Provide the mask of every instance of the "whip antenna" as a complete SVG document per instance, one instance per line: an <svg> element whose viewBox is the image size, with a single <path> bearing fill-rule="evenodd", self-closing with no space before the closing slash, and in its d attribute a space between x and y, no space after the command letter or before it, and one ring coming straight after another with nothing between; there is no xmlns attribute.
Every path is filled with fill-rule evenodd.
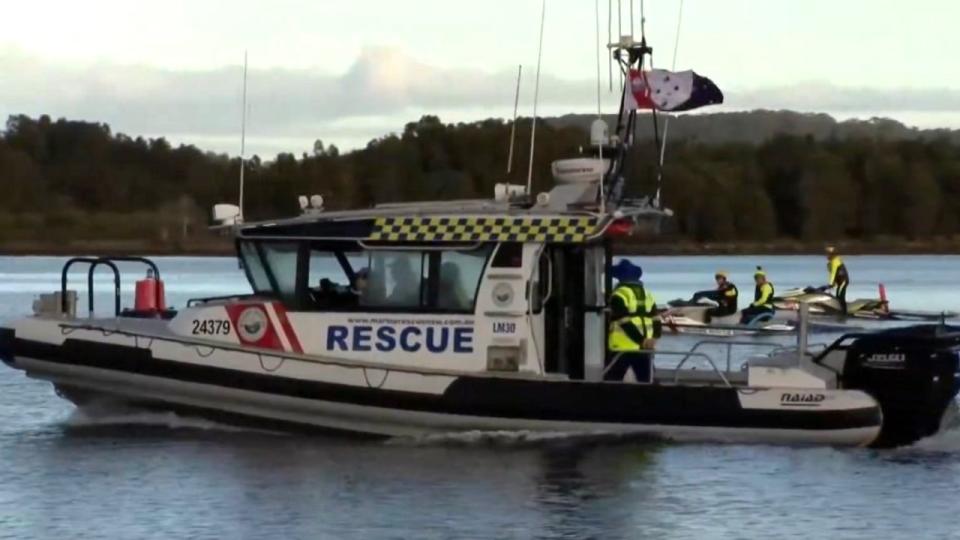
<svg viewBox="0 0 960 540"><path fill-rule="evenodd" d="M243 74L242 97L241 139L240 158L239 187L238 206L239 208L239 221L243 223L244 186L245 160L245 136L247 109L247 86L248 64L248 54L246 50L244 53L244 67Z"/></svg>
<svg viewBox="0 0 960 540"><path fill-rule="evenodd" d="M514 152L514 147L519 98L520 87L522 71L522 65L519 65L517 79L516 83L515 100L513 116L513 120L511 128L510 143L507 168L507 176L512 172L512 163Z"/></svg>
<svg viewBox="0 0 960 540"><path fill-rule="evenodd" d="M665 121L659 157L657 185L654 201L655 206L659 207L662 182L662 176L668 132L671 116L667 115ZM677 59L682 21L683 5L683 0L680 0L675 38L675 42L671 67L671 71L675 71Z"/></svg>
<svg viewBox="0 0 960 540"><path fill-rule="evenodd" d="M641 40L645 42L645 26L646 18L645 20L644 0L640 0L640 18L641 36Z"/></svg>
<svg viewBox="0 0 960 540"><path fill-rule="evenodd" d="M622 20L622 0L617 0L618 16L618 32L617 37L618 41L622 40L623 35ZM619 72L619 83L622 88L623 86L623 74L622 70L618 70Z"/></svg>
<svg viewBox="0 0 960 540"><path fill-rule="evenodd" d="M612 0L608 0L608 13L607 36L608 34L607 43L610 44L613 42L612 37ZM612 56L608 56L608 69L609 91L613 93L612 73L613 75L613 60Z"/></svg>
<svg viewBox="0 0 960 540"><path fill-rule="evenodd" d="M600 31L600 0L595 0L595 18L596 34L595 38L596 52L596 74L597 78L596 82L597 88L597 122L602 123L601 78L601 47L600 40L601 36ZM605 213L604 178L606 171L601 169L599 186L600 212ZM602 165L603 159L603 141L598 141L598 158ZM591 137L593 137L593 128L591 128Z"/></svg>
<svg viewBox="0 0 960 540"><path fill-rule="evenodd" d="M531 194L534 157L534 148L537 118L537 110L539 90L539 84L541 68L542 52L546 6L546 0L543 0L542 5L537 67L535 82L535 88L533 114L531 133L530 150L526 191L527 195Z"/></svg>

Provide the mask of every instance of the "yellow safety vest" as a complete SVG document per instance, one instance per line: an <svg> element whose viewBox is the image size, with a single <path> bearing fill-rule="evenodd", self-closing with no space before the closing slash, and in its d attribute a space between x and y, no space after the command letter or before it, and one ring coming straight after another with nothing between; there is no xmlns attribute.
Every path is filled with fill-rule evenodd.
<svg viewBox="0 0 960 540"><path fill-rule="evenodd" d="M654 337L654 327L653 312L655 304L655 300L652 294L643 289L643 316L638 316L639 321L638 326L645 338L650 339ZM616 287L611 297L620 297L623 301L629 313L636 314L640 311L640 302L636 290L642 287L638 284L621 284Z"/></svg>
<svg viewBox="0 0 960 540"><path fill-rule="evenodd" d="M755 287L755 301L750 305L757 307L772 307L773 303L773 297L775 293L773 285L767 281L762 284Z"/></svg>
<svg viewBox="0 0 960 540"><path fill-rule="evenodd" d="M842 284L847 283L849 279L845 266L840 256L835 256L827 262L827 266L829 277L829 285L832 287L838 287Z"/></svg>
<svg viewBox="0 0 960 540"><path fill-rule="evenodd" d="M608 350L616 352L635 351L639 351L643 349L643 344L636 342L629 337L627 333L623 331L621 324L626 323L633 324L643 333L643 322L641 317L635 316L625 317L611 323L608 336Z"/></svg>

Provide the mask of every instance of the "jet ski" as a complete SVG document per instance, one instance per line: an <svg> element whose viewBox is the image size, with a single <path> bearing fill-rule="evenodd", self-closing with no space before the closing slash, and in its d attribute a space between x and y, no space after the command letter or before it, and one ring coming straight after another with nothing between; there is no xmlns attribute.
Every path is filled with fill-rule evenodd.
<svg viewBox="0 0 960 540"><path fill-rule="evenodd" d="M956 318L960 314L950 311L896 310L890 309L884 286L880 284L878 298L860 298L847 302L847 314L843 316L840 302L836 297L820 288L808 287L787 290L773 300L777 312L775 319L783 321L795 320L800 303L809 305L810 315L816 317L846 318L850 317L864 319L896 321L935 321Z"/></svg>
<svg viewBox="0 0 960 540"><path fill-rule="evenodd" d="M661 315L662 324L667 331L677 334L687 334L708 335L718 337L773 335L797 332L798 324L795 318L779 318L776 314L759 316L745 324L741 323L742 311L727 316L709 317L707 312L718 304L710 299L701 298L696 301L681 299L672 300L667 303L669 307ZM864 328L848 324L823 321L817 321L809 323L809 331L814 332L846 332L860 330Z"/></svg>
<svg viewBox="0 0 960 540"><path fill-rule="evenodd" d="M768 334L776 334L789 333L796 330L796 326L788 322L774 322L771 317L759 317L746 324L741 324L741 312L725 316L709 317L708 310L717 307L716 303L707 299L700 299L696 301L676 299L667 303L668 307L660 316L664 329L675 334L687 334L708 335L718 337L749 336Z"/></svg>

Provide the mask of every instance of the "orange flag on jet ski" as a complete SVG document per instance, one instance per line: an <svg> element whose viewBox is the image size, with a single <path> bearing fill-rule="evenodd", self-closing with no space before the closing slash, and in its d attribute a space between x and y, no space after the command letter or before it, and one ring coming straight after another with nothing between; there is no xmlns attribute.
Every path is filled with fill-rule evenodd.
<svg viewBox="0 0 960 540"><path fill-rule="evenodd" d="M654 109L664 111L686 111L709 105L723 103L723 95L719 88L708 78L700 76L691 70L676 72L658 69L648 71L630 70L629 86L624 103L625 109Z"/></svg>

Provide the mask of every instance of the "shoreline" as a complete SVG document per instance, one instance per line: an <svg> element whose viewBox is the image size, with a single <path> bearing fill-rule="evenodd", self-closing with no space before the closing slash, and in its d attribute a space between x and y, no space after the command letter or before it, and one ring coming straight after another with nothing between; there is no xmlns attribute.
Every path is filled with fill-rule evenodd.
<svg viewBox="0 0 960 540"><path fill-rule="evenodd" d="M822 255L825 246L834 245L840 253L848 255L960 255L960 239L942 238L921 241L889 240L821 242L805 242L786 240L763 242L721 242L701 243L685 241L671 242L661 238L654 242L642 244L635 241L615 247L615 255L642 256L694 256L785 255ZM42 242L0 242L0 256L76 256L81 255L104 256L135 255L162 256L231 257L235 256L233 239L206 239L196 241L169 243L128 240L71 241L58 243Z"/></svg>

